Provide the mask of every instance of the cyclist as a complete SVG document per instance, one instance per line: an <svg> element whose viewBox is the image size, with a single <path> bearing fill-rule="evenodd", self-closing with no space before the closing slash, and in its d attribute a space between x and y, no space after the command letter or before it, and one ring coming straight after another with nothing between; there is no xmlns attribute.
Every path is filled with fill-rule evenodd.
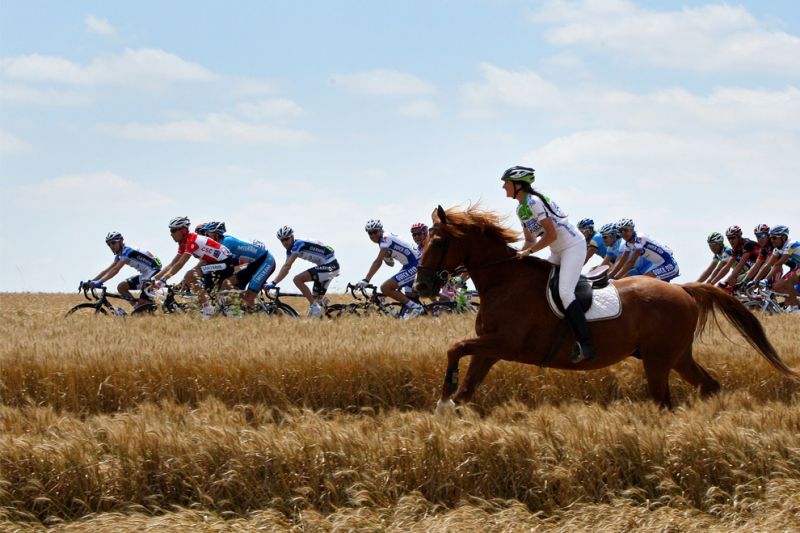
<svg viewBox="0 0 800 533"><path fill-rule="evenodd" d="M713 255L710 263L706 270L701 274L697 280L700 283L710 283L718 276L722 277L729 267L728 262L731 255L731 249L724 246L724 237L718 232L712 232L707 238L707 244Z"/></svg>
<svg viewBox="0 0 800 533"><path fill-rule="evenodd" d="M255 299L268 278L275 270L276 263L274 257L265 247L256 245L252 242L246 242L226 234L226 226L224 222L213 221L206 224L203 229L207 236L223 245L231 252L233 265L245 264L245 266L234 273L227 281L238 290L244 290L242 297L246 310L252 310L255 306Z"/></svg>
<svg viewBox="0 0 800 533"><path fill-rule="evenodd" d="M415 248L406 243L393 234L385 234L380 220L372 219L365 224L365 229L371 241L379 245L379 252L369 269L366 276L356 284L361 288L365 287L387 258L399 262L402 266L399 272L385 281L380 287L382 292L393 299L403 304L402 317L406 319L419 316L423 311L423 307L403 293L403 288L412 286L416 275L419 260Z"/></svg>
<svg viewBox="0 0 800 533"><path fill-rule="evenodd" d="M429 230L428 226L423 223L414 223L411 227L410 232L416 246L417 257L420 258L428 241Z"/></svg>
<svg viewBox="0 0 800 533"><path fill-rule="evenodd" d="M770 238L774 247L773 254L776 258L771 270L766 276L767 280L780 277L773 285L774 290L787 294L787 304L791 306L793 311L797 312L798 302L798 293L797 286L800 282L800 241L789 241L789 227L778 225L770 231ZM781 276L783 264L790 268L787 273Z"/></svg>
<svg viewBox="0 0 800 533"><path fill-rule="evenodd" d="M766 277L770 271L771 267L775 260L773 253L774 249L770 237L770 227L765 224L760 224L754 228L755 238L760 250L756 261L753 266L742 276L741 283L748 284L752 281L756 282Z"/></svg>
<svg viewBox="0 0 800 533"><path fill-rule="evenodd" d="M299 258L314 263L313 267L296 275L293 279L295 285L309 301L310 307L308 313L310 317L322 317L323 310L320 301L325 295L332 280L340 274L340 266L334 254L334 248L318 242L296 239L292 227L284 226L277 231L276 236L286 250L286 260L273 281L268 287L273 288L287 276L293 263ZM312 290L305 284L313 281Z"/></svg>
<svg viewBox="0 0 800 533"><path fill-rule="evenodd" d="M589 327L582 307L576 300L575 291L586 256L586 240L558 206L546 196L532 188L532 184L535 180L535 171L531 167L515 166L506 170L501 178L506 197L515 199L518 203L517 214L522 224L525 241L517 256L521 258L549 247L550 253L549 262L560 266L559 275L559 295L565 310L564 314L577 340L576 345L571 354L571 361L575 363L593 359L595 355Z"/></svg>
<svg viewBox="0 0 800 533"><path fill-rule="evenodd" d="M757 243L749 239L742 237L742 231L740 227L735 225L730 227L726 230L726 236L730 245L731 251L731 256L728 261L727 266L730 270L730 272L724 281L720 281L725 274L723 273L719 274L712 282L725 289L733 290L733 286L737 284L741 279L741 275L747 272L757 261L760 250Z"/></svg>
<svg viewBox="0 0 800 533"><path fill-rule="evenodd" d="M595 232L593 219L586 218L579 221L577 227L586 239L587 249L586 257L584 263L585 265L592 256L596 254L600 257L604 259L607 251L605 243L602 236L599 232Z"/></svg>
<svg viewBox="0 0 800 533"><path fill-rule="evenodd" d="M645 235L636 233L634 221L628 218L623 218L618 223L621 236L626 242L627 257L621 262L620 267L615 267L610 275L615 279L637 274L630 273L639 257L643 257L652 263L646 271L637 275L644 275L656 278L668 282L679 275L679 268L670 249Z"/></svg>
<svg viewBox="0 0 800 533"><path fill-rule="evenodd" d="M158 288L168 279L179 272L189 260L193 256L199 259L198 264L186 273L183 282L186 287L197 292L198 300L201 305L201 313L204 319L214 315L214 308L209 304L206 289L216 290L222 281L233 275L233 267L231 253L226 247L206 236L200 235L189 230L190 222L189 217L179 216L170 220L169 227L172 239L179 245L177 255L158 273L152 277ZM198 283L200 279L204 280L202 285Z"/></svg>
<svg viewBox="0 0 800 533"><path fill-rule="evenodd" d="M120 295L135 303L134 308L150 302L143 290L138 299L134 298L130 291L141 289L143 284L160 271L162 266L160 260L150 252L131 247L125 245L123 235L118 232L109 232L104 240L115 256L112 263L91 280L81 283L81 287L99 287L112 278L121 270L123 266L128 265L139 271L139 275L131 277L119 283L117 289Z"/></svg>

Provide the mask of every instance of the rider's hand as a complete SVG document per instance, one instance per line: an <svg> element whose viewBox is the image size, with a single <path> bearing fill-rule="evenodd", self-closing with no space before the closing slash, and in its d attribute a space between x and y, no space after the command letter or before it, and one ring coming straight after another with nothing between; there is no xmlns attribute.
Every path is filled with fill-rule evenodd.
<svg viewBox="0 0 800 533"><path fill-rule="evenodd" d="M365 279L363 279L361 280L355 284L359 289L363 289L367 287L369 284L369 282Z"/></svg>
<svg viewBox="0 0 800 533"><path fill-rule="evenodd" d="M745 288L749 288L755 286L757 282L753 280L750 280L745 283Z"/></svg>
<svg viewBox="0 0 800 533"><path fill-rule="evenodd" d="M165 283L164 281L159 279L160 280L152 280L151 287L156 290L158 290L164 287Z"/></svg>
<svg viewBox="0 0 800 533"><path fill-rule="evenodd" d="M771 285L770 280L766 279L764 279L758 282L758 283L760 287L768 287Z"/></svg>
<svg viewBox="0 0 800 533"><path fill-rule="evenodd" d="M96 280L92 280L88 282L88 285L92 288L98 288L103 286L103 282L101 281Z"/></svg>
<svg viewBox="0 0 800 533"><path fill-rule="evenodd" d="M530 255L531 253L529 249L525 249L527 250L521 250L517 252L517 258L520 259L521 259Z"/></svg>
<svg viewBox="0 0 800 533"><path fill-rule="evenodd" d="M726 281L722 281L717 283L717 287L721 288L722 289L726 289L728 288L728 284Z"/></svg>
<svg viewBox="0 0 800 533"><path fill-rule="evenodd" d="M265 284L264 289L268 291L277 288L277 285L273 282L269 282Z"/></svg>

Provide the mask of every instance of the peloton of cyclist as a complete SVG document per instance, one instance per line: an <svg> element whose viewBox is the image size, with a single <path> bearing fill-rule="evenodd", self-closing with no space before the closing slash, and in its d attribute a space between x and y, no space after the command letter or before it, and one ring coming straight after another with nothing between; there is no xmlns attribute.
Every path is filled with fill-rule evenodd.
<svg viewBox="0 0 800 533"><path fill-rule="evenodd" d="M233 265L245 264L245 266L234 273L226 281L239 290L244 290L242 297L246 310L252 311L255 305L255 299L268 278L275 269L275 260L271 253L263 246L259 246L252 242L247 242L227 234L226 226L224 222L213 221L206 224L203 229L206 235L231 251Z"/></svg>
<svg viewBox="0 0 800 533"><path fill-rule="evenodd" d="M723 270L712 282L722 288L732 290L735 285L741 281L742 275L748 271L757 261L760 250L756 242L742 236L742 229L738 226L731 226L726 231L726 236L730 245L731 253L731 257L728 259L727 266L730 272L724 281L720 281L725 274Z"/></svg>
<svg viewBox="0 0 800 533"><path fill-rule="evenodd" d="M715 278L724 276L728 268L728 261L731 256L731 249L724 246L724 237L718 232L712 232L707 238L707 244L713 255L709 265L698 278L696 282L703 283L708 283L712 284Z"/></svg>
<svg viewBox="0 0 800 533"><path fill-rule="evenodd" d="M208 294L206 290L217 290L222 281L233 275L233 265L231 253L227 248L211 238L189 231L190 221L188 217L182 216L170 219L169 226L171 237L178 245L178 251L175 257L157 274L152 277L157 287L181 270L189 260L193 256L199 259L198 264L186 273L183 282L188 289L197 292L198 300L201 305L201 313L204 318L214 315L214 309L208 301ZM197 283L202 277L203 285ZM204 270L203 267L211 267Z"/></svg>
<svg viewBox="0 0 800 533"><path fill-rule="evenodd" d="M589 260L595 254L604 259L606 256L607 251L605 242L600 232L595 232L593 219L585 218L578 222L577 227L586 239L587 249L586 257L584 263L585 265Z"/></svg>
<svg viewBox="0 0 800 533"><path fill-rule="evenodd" d="M143 284L148 281L160 271L162 266L160 260L150 252L131 247L125 245L123 235L118 232L109 232L104 240L115 256L112 263L91 280L81 283L81 288L86 287L92 288L102 286L105 282L116 276L123 266L128 265L136 269L140 273L121 282L117 286L118 293L133 303L135 307L148 303L148 299L143 291L138 299L134 298L130 291L142 289Z"/></svg>
<svg viewBox="0 0 800 533"><path fill-rule="evenodd" d="M671 250L648 236L636 233L634 221L626 217L617 222L620 233L625 242L627 254L618 267L613 267L608 276L614 279L618 279L635 274L630 271L635 267L637 258L643 257L651 263L647 270L640 274L653 277L668 282L679 275L679 268Z"/></svg>
<svg viewBox="0 0 800 533"><path fill-rule="evenodd" d="M286 251L286 260L271 284L267 284L269 289L276 286L287 276L293 263L299 258L314 263L313 267L296 275L293 279L295 285L309 301L309 317L322 317L323 310L320 301L325 294L332 280L340 274L340 266L335 256L333 248L322 243L313 241L296 239L292 227L284 226L278 230L276 235ZM312 290L305 284L313 281Z"/></svg>
<svg viewBox="0 0 800 533"><path fill-rule="evenodd" d="M800 241L790 241L789 236L789 227L778 225L770 231L770 238L774 247L773 256L776 258L770 271L766 276L766 280L777 279L773 284L774 290L787 294L787 302L797 313L798 301L798 292L796 287L800 282ZM781 276L783 264L790 268L787 273Z"/></svg>
<svg viewBox="0 0 800 533"><path fill-rule="evenodd" d="M402 317L407 319L419 316L423 311L423 307L403 293L403 288L412 286L416 275L419 260L415 248L401 240L395 234L385 234L380 220L373 219L366 222L365 229L371 241L379 245L379 252L369 269L366 276L356 284L362 288L367 286L372 278L387 258L400 263L402 267L399 272L385 281L380 287L382 292L393 299L403 304Z"/></svg>

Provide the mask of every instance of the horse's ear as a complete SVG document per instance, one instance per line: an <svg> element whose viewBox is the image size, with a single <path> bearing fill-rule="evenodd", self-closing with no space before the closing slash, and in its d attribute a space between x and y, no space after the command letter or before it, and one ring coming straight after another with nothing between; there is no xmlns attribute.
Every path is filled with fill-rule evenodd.
<svg viewBox="0 0 800 533"><path fill-rule="evenodd" d="M447 223L447 219L445 211L441 205L439 205L437 209L437 215L441 224L443 224L443 225Z"/></svg>

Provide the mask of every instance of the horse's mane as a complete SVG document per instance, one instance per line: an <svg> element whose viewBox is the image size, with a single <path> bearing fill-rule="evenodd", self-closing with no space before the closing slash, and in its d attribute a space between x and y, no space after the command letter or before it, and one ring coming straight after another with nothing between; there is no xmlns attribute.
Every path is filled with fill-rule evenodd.
<svg viewBox="0 0 800 533"><path fill-rule="evenodd" d="M509 244L516 242L520 239L520 233L503 225L504 218L493 212L482 209L479 204L471 205L465 210L453 207L446 210L447 223L441 229L446 233L455 237L460 237L472 230L477 230L493 240Z"/></svg>

